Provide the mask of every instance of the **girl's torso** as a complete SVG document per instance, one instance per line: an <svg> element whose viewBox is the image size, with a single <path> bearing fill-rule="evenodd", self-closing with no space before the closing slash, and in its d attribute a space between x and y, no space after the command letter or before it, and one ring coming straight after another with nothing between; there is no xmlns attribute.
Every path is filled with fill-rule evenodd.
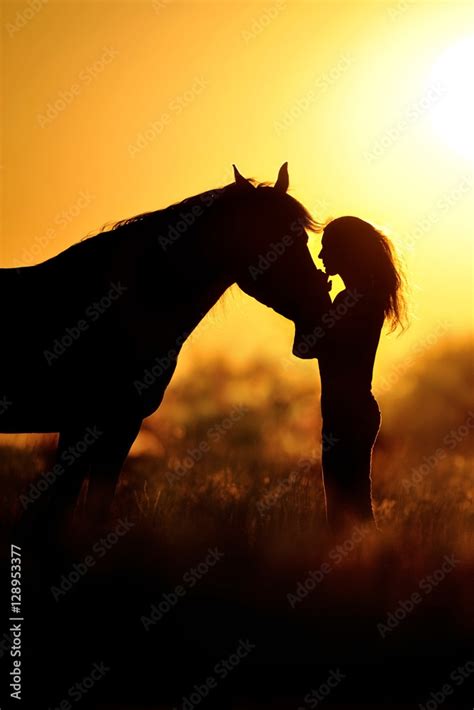
<svg viewBox="0 0 474 710"><path fill-rule="evenodd" d="M384 311L383 306L374 294L353 289L344 289L335 299L331 310L323 322L324 333L318 358L321 378L321 403L323 415L331 415L334 410L341 416L347 409L347 413L366 408L375 412L374 406L378 409L371 390L374 362L384 320Z"/></svg>

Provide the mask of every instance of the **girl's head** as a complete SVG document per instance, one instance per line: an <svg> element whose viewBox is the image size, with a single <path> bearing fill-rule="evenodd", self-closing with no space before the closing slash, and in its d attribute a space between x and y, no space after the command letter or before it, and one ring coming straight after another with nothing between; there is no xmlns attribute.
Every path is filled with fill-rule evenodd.
<svg viewBox="0 0 474 710"><path fill-rule="evenodd" d="M397 260L392 243L386 236L369 223L356 217L346 216L330 221L324 229L322 239L322 248L318 256L322 259L327 274L332 275L339 274L347 285L374 291L383 302L385 316L391 324L391 329L395 330L398 325L402 326L405 319L405 304L403 294L404 277Z"/></svg>

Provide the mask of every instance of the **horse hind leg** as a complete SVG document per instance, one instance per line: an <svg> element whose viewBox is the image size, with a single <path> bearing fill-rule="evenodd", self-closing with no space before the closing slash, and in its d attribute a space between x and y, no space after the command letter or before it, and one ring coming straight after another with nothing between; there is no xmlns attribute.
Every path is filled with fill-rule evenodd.
<svg viewBox="0 0 474 710"><path fill-rule="evenodd" d="M122 467L130 449L140 429L141 419L127 420L119 424L115 423L106 428L92 456L89 473L89 482L86 505L88 514L94 521L99 523L104 521L109 513Z"/></svg>

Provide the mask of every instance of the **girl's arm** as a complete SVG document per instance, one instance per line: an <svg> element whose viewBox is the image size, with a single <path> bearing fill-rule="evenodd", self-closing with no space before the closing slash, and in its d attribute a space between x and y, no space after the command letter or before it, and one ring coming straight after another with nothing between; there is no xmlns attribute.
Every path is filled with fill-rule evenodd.
<svg viewBox="0 0 474 710"><path fill-rule="evenodd" d="M321 338L321 325L330 311L333 305L329 292L332 285L325 273L319 269L315 269L315 278L308 290L307 299L312 305L313 317L308 321L296 324L295 337L292 351L294 356L304 359L310 359L318 356L312 353L315 346Z"/></svg>

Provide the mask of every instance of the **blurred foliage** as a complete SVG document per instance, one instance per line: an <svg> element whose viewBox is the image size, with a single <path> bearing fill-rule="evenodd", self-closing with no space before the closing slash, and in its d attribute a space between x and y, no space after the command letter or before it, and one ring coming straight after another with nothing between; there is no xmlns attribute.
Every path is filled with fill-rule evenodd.
<svg viewBox="0 0 474 710"><path fill-rule="evenodd" d="M170 387L160 410L144 423L142 439L125 465L115 502L115 513L133 515L142 525L144 537L175 545L190 545L196 540L231 539L234 544L257 548L264 557L283 564L314 549L315 540L327 540L320 466L320 429L318 373L306 379L292 380L277 365L264 361L237 368L221 361L210 361ZM429 550L457 550L472 558L474 524L472 460L472 429L474 418L469 422L469 395L472 390L472 359L468 345L462 343L455 347L434 350L407 370L393 397L387 392L382 401L383 426L374 455L373 490L378 521L386 539L401 549L405 545L413 559ZM46 464L38 447L31 450L8 448L0 449L3 519L7 524L18 510L18 496Z"/></svg>

